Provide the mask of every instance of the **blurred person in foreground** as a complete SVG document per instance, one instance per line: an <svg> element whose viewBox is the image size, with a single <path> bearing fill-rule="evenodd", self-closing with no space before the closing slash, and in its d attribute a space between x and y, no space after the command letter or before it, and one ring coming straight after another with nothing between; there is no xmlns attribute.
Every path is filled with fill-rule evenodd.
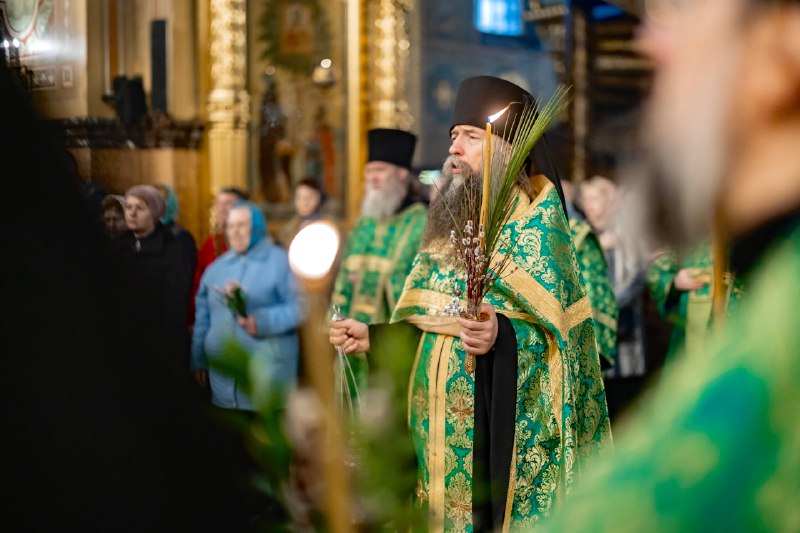
<svg viewBox="0 0 800 533"><path fill-rule="evenodd" d="M106 234L111 240L115 239L121 235L128 229L125 220L124 207L125 209L125 200L124 196L116 195L107 195L103 200L101 204L103 223Z"/></svg>
<svg viewBox="0 0 800 533"><path fill-rule="evenodd" d="M711 244L707 241L682 254L672 250L665 250L657 255L647 272L647 283L659 313L672 327L667 355L667 360L671 360L682 351L688 354L702 355L705 351L705 342L711 332L713 324L712 308L713 304L713 289L712 285L715 259L712 255ZM724 299L726 310L734 309L742 294L742 283L731 273L727 272L724 279Z"/></svg>
<svg viewBox="0 0 800 533"><path fill-rule="evenodd" d="M0 212L2 250L8 254L0 282L0 335L4 346L0 362L0 386L5 400L0 404L0 531L244 531L245 525L242 496L228 456L214 452L212 442L222 437L205 414L195 388L185 375L169 373L169 355L159 337L146 329L131 331L127 323L135 301L119 298L118 275L96 212L85 203L80 190L47 134L49 129L37 121L30 103L5 68L0 67L0 155L3 165L1 180L6 198L36 198L37 216L32 216L28 202L8 201Z"/></svg>
<svg viewBox="0 0 800 533"><path fill-rule="evenodd" d="M185 368L188 359L187 310L190 286L190 275L179 244L171 232L161 224L160 219L165 210L165 203L161 194L156 188L148 185L138 185L130 188L125 194L125 219L128 230L112 243L121 271L122 300L134 310L128 324L132 331L149 331L162 340L165 349L170 353L176 369Z"/></svg>
<svg viewBox="0 0 800 533"><path fill-rule="evenodd" d="M800 425L797 421L800 339L796 310L800 295L800 28L800 1L707 0L665 5L651 12L641 35L641 47L655 62L657 71L643 136L648 157L635 169L640 180L638 221L655 247L665 243L680 250L707 238L716 212L732 245L731 266L748 287L739 308L712 340L702 357L679 359L666 370L657 388L615 440L615 454L597 465L574 491L571 500L548 526L554 531L797 531L800 527L800 482Z"/></svg>
<svg viewBox="0 0 800 533"><path fill-rule="evenodd" d="M457 287L464 287L449 239L454 226L447 210L459 213L467 183L480 184L483 160L486 117L508 106L508 111L494 123L495 131L507 133L512 139L523 102L533 102L533 97L519 86L497 77L479 76L463 80L457 94L450 135L451 144L425 230L423 242L389 324L367 325L352 319L331 323L330 343L342 346L347 353L369 352L370 362L386 358L408 361L408 421L419 465L416 502L428 508L432 527L453 531L532 527L558 505L559 495L567 494L586 461L610 441L605 395L596 351L590 302L584 291L566 217L562 207L557 176L529 178L526 168L517 175L513 192L515 209L504 228L500 252L510 256L509 274L493 283L480 309L488 318L481 322L447 315ZM476 356L476 368L470 371L465 365L467 354ZM397 342L398 335L406 335L405 342ZM498 147L506 142L497 134Z"/></svg>
<svg viewBox="0 0 800 533"><path fill-rule="evenodd" d="M226 233L230 250L218 258L204 273L196 297L196 314L192 345L191 369L196 381L203 387L211 387L211 402L219 408L253 411L253 400L245 394L236 378L225 374L214 367L213 362L222 358L227 342L235 342L245 349L257 365L267 368L271 383L264 386L288 389L296 383L299 357L297 331L305 315L305 299L304 294L289 266L287 252L268 240L266 224L260 209L248 202L237 202L229 211L226 223ZM239 289L242 299L241 307L231 306L229 301L234 289Z"/></svg>

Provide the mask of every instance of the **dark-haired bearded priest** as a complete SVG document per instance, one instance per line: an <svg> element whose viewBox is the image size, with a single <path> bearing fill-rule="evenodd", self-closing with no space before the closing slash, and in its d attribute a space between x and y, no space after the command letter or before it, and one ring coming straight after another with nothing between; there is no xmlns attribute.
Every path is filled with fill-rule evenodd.
<svg viewBox="0 0 800 533"><path fill-rule="evenodd" d="M352 319L331 323L330 341L348 353L367 352L371 363L386 358L406 358L413 361L409 376L408 419L418 463L417 501L428 507L432 530L464 531L530 527L550 512L567 493L585 458L598 452L610 436L605 395L595 343L591 305L583 287L556 177L518 175L511 218L503 228L499 253L510 258L509 266L489 290L480 309L490 317L482 322L447 316L458 288L464 293L461 272L448 242L453 227L448 208L458 219L465 182L481 179L486 118L510 104L510 108L493 126L511 141L524 103L534 101L528 91L499 78L481 76L467 79L459 87L450 134L451 145L431 208L422 243L389 324L368 326ZM467 354L478 357L474 373L464 368ZM507 146L499 136L492 143L500 148ZM539 155L529 157L535 167Z"/></svg>

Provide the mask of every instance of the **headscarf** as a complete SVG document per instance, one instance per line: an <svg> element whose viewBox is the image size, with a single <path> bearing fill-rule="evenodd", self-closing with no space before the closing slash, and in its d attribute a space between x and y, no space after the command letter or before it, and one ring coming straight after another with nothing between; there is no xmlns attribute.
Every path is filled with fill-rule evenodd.
<svg viewBox="0 0 800 533"><path fill-rule="evenodd" d="M167 226L175 221L178 217L179 209L178 199L173 187L170 185L164 185L163 187L166 193L165 206L165 213L160 218L161 223Z"/></svg>
<svg viewBox="0 0 800 533"><path fill-rule="evenodd" d="M251 231L250 242L247 249L249 251L266 238L267 232L267 225L261 210L254 203L247 201L237 201L231 208L231 212L235 209L245 208L249 209L251 216Z"/></svg>
<svg viewBox="0 0 800 533"><path fill-rule="evenodd" d="M157 221L164 215L165 209L165 202L160 192L155 187L148 185L137 185L128 189L125 196L134 196L145 202L150 210L155 221Z"/></svg>

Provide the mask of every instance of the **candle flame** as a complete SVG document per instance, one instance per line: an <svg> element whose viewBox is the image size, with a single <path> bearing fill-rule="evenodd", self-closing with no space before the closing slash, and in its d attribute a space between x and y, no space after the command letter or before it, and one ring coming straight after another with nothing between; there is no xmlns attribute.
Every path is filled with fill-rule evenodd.
<svg viewBox="0 0 800 533"><path fill-rule="evenodd" d="M507 104L503 109L496 113L488 117L488 121L489 123L493 123L499 118L506 112L507 112L510 107L511 103Z"/></svg>

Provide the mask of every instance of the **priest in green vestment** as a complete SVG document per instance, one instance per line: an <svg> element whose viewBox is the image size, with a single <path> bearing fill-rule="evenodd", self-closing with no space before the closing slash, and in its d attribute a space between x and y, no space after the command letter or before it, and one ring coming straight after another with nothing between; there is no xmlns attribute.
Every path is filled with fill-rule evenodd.
<svg viewBox="0 0 800 533"><path fill-rule="evenodd" d="M592 306L597 352L608 366L614 366L616 350L618 309L616 299L608 272L608 266L601 246L596 234L587 221L576 218L569 218L570 229L584 286Z"/></svg>
<svg viewBox="0 0 800 533"><path fill-rule="evenodd" d="M563 180L563 185L567 215L584 286L591 302L596 340L597 351L605 368L615 365L617 333L617 322L619 312L604 253L596 233L583 214L575 205L575 190L570 180Z"/></svg>
<svg viewBox="0 0 800 533"><path fill-rule="evenodd" d="M392 129L373 129L368 132L368 161L364 169L365 191L360 217L350 233L332 296L332 303L339 306L343 316L371 324L388 320L397 302L419 246L426 220L427 209L424 203L411 193L411 166L416 140L415 136L405 131Z"/></svg>
<svg viewBox="0 0 800 533"><path fill-rule="evenodd" d="M636 172L642 190L637 203L643 212L634 223L647 230L651 246L685 250L708 235L712 220L720 220L730 246L730 267L746 288L738 305L722 325L718 323L701 356L676 359L625 427L615 432L615 453L594 466L575 488L573 496L548 523L548 531L576 533L630 531L665 532L747 531L800 532L800 427L797 413L800 376L800 333L797 311L800 294L800 37L800 5L799 1L708 0L670 5L641 31L641 47L655 59L656 75L645 128L647 155Z"/></svg>
<svg viewBox="0 0 800 533"><path fill-rule="evenodd" d="M667 357L671 359L682 349L691 354L703 353L705 340L708 336L712 320L712 287L713 265L710 244L703 243L681 258L673 251L662 252L656 257L648 271L647 280L650 291L660 315L673 325ZM725 297L728 307L735 306L741 295L742 290L741 283L729 272L725 277L724 283Z"/></svg>
<svg viewBox="0 0 800 533"><path fill-rule="evenodd" d="M349 235L332 295L332 303L340 308L341 315L369 324L384 322L390 318L420 245L427 215L427 206L412 194L411 181L413 177L411 167L416 140L413 134L398 129L373 129L368 132L368 161L364 170L365 190L360 217ZM366 382L367 363L363 356L353 358L352 364L356 383L350 382L349 387L364 387Z"/></svg>
<svg viewBox="0 0 800 533"><path fill-rule="evenodd" d="M491 287L481 308L490 318L481 323L451 316L457 289L463 289L463 281L448 242L453 225L447 210L458 213L465 180L481 179L485 118L510 103L515 104L495 125L495 131L514 133L513 123L530 94L514 84L498 78L481 76L463 81L457 95L451 134L450 157L445 162L423 241L391 319L392 325L369 326L351 319L331 324L331 343L343 346L347 353L381 350L384 356L412 360L408 382L408 419L418 463L417 503L428 507L431 530L470 531L531 527L548 514L569 492L587 457L596 455L610 437L605 397L593 325L591 303L583 287L570 232L557 184L540 175L530 181L524 172L518 177L512 216L504 228L499 253L510 258L509 266ZM394 328L410 331L411 345L387 346L382 337ZM464 365L467 354L477 356L477 368L470 373Z"/></svg>

